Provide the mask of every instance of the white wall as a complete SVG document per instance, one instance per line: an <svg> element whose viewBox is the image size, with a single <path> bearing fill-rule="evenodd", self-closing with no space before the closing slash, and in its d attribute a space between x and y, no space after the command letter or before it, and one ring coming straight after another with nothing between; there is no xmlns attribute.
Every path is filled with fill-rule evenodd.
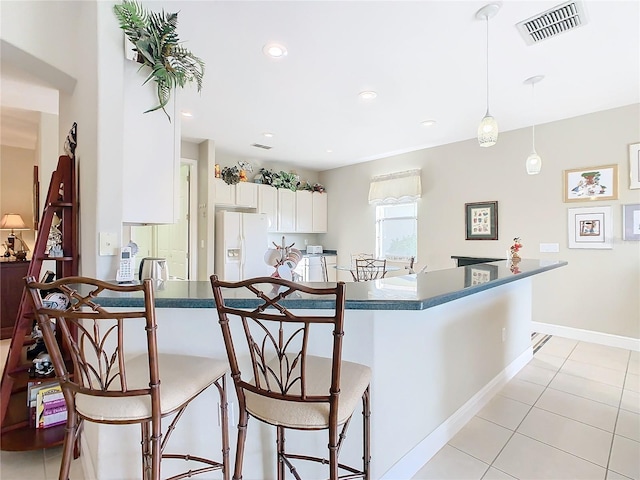
<svg viewBox="0 0 640 480"><path fill-rule="evenodd" d="M628 145L640 142L640 105L629 106L536 126L536 147L543 160L542 172L536 176L527 176L524 165L531 143L531 128L501 133L497 144L489 149L480 148L475 139L322 172L321 179L329 194L329 232L322 241L325 246L338 249L339 261L345 262L350 252L375 251L375 207L366 203L371 176L421 167L423 194L419 204L418 268L427 263L429 271L453 267L452 255L503 257L515 236L521 237L524 258L560 259L569 261L568 267L534 278L534 321L636 338L640 338L640 246L638 242L622 241L621 205L640 202L640 190L629 190ZM614 245L612 250L567 249L567 208L596 205L613 206ZM563 169L617 164L619 169L619 199L611 201L563 203ZM465 202L498 201L499 219L499 241L465 241ZM539 253L539 243L559 243L560 253Z"/></svg>
<svg viewBox="0 0 640 480"><path fill-rule="evenodd" d="M36 152L32 150L6 146L2 146L0 150L0 218L6 213L16 213L20 215L27 226L31 230L23 231L16 231L15 234L23 239L31 252L33 249L35 234L33 227L33 190L32 186L33 172L33 167L36 163ZM6 241L10 231L1 230L0 235L0 245ZM5 249L0 246L0 255L4 254ZM20 248L20 243L16 240L16 248Z"/></svg>

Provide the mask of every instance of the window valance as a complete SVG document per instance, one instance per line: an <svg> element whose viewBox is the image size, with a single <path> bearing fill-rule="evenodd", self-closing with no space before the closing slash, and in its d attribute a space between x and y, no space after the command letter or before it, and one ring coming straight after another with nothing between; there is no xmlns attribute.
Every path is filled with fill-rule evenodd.
<svg viewBox="0 0 640 480"><path fill-rule="evenodd" d="M421 197L421 169L417 169L407 171L373 177L371 181L369 192L369 204L390 203L398 203L410 201L414 201Z"/></svg>

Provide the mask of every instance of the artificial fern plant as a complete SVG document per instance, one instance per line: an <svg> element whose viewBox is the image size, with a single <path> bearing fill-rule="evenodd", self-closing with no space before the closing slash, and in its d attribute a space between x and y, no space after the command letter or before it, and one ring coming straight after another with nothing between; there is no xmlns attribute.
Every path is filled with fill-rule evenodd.
<svg viewBox="0 0 640 480"><path fill-rule="evenodd" d="M189 82L196 81L198 93L201 91L204 72L204 62L188 50L181 46L176 30L178 18L178 13L162 13L149 12L134 0L123 0L122 4L114 5L114 12L122 29L133 44L138 55L138 61L144 64L140 67L148 66L152 70L143 85L153 79L157 85L158 105L146 111L146 113L161 109L171 119L165 108L170 98L171 90L179 86L183 87Z"/></svg>

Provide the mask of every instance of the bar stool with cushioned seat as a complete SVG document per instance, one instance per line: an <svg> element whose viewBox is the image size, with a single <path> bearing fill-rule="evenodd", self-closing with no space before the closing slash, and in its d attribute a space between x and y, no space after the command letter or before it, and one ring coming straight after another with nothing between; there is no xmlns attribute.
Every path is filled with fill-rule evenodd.
<svg viewBox="0 0 640 480"><path fill-rule="evenodd" d="M241 480L248 421L250 416L276 427L277 451L277 479L284 480L287 467L296 479L301 479L296 466L305 461L329 465L329 474L323 478L358 478L369 479L370 452L369 385L372 371L367 366L342 360L342 349L345 297L345 283L339 282L335 287L315 288L278 278L264 277L235 282L220 281L214 274L210 279L239 404L239 420L234 479ZM328 435L328 450L324 456L294 453L285 450L285 429L306 430L326 430ZM361 400L362 404L363 427L362 466L356 467L339 463L338 455L354 412ZM300 297L322 303L321 310L305 310L303 314L289 308L308 308L296 301ZM310 343L318 348L331 347L331 358L309 354ZM267 472L262 478L270 477Z"/></svg>
<svg viewBox="0 0 640 480"><path fill-rule="evenodd" d="M228 479L229 440L225 376L229 364L224 360L188 355L158 353L153 289L151 280L147 279L140 285L116 285L85 277L66 277L50 283L37 283L34 277L27 277L26 282L35 313L65 398L68 414L59 480L67 480L76 442L83 421L105 424L140 424L142 439L142 479L160 480L162 459L178 459L199 462L187 465L198 467L170 478L183 478L220 469L223 479ZM216 385L220 397L222 448L221 461L185 454L165 453L165 447L179 419L190 402L211 385ZM143 294L144 307L125 311L112 311L99 305L102 293ZM146 330L143 354L125 355L125 336L137 328ZM54 325L65 347L61 350L54 331ZM70 357L73 369L68 369L63 352ZM163 429L163 418L172 417L169 426ZM55 292L56 302L51 301L50 292Z"/></svg>

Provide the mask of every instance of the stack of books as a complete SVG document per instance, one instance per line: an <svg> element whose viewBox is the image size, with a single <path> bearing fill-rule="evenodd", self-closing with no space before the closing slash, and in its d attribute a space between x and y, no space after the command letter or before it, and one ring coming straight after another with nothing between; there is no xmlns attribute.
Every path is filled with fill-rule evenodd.
<svg viewBox="0 0 640 480"><path fill-rule="evenodd" d="M60 384L56 381L52 382L34 382L29 382L28 389L28 394L31 423L34 428L46 428L65 423L67 418L67 410L65 401Z"/></svg>

